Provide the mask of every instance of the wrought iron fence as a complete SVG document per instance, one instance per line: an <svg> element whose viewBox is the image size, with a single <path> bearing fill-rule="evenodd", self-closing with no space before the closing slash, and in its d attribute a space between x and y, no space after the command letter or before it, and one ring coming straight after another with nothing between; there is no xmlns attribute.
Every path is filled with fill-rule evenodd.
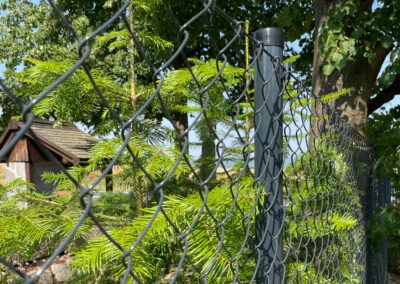
<svg viewBox="0 0 400 284"><path fill-rule="evenodd" d="M252 35L246 31L244 23L233 19L219 8L214 1L202 1L204 7L183 25L165 0L164 4L176 24L178 42L167 61L161 62L153 60L125 16L131 1L126 1L110 20L82 39L54 3L48 2L64 26L74 37L78 46L77 60L73 66L39 94L25 104L2 80L1 87L20 109L24 124L0 153L1 158L6 157L21 138L28 132L35 140L37 136L31 128L35 118L35 106L61 86L75 73L83 70L93 86L93 90L118 126L119 135L113 140L114 154L104 153L101 175L86 187L71 171L64 167L55 154L40 145L46 157L55 163L72 184L70 190L78 189L81 207L79 215L68 234L58 243L37 271L29 276L13 264L13 255L0 255L3 276L8 273L27 283L35 283L60 254L70 249L74 235L89 222L92 234L87 243L73 249L76 275L94 275L106 281L149 283L177 282L270 283L383 283L386 269L386 247L375 253L369 247L367 223L375 209L389 202L390 185L374 174L374 160L372 147L336 113L318 98L311 97L310 92L283 61L283 31L275 28L260 29ZM109 101L96 81L87 62L91 51L90 42L117 21L123 23L140 56L152 73L154 88L138 105L131 117L123 117ZM136 203L142 203L130 221L118 225L104 221L98 212L93 195L103 178L109 178L115 165L131 168L125 179L133 178L131 185ZM206 34L213 24L212 19L229 25L232 33L212 59L206 56L201 60L188 59L185 52L190 38L200 37L191 30L200 20L206 23L200 33ZM140 125L151 108L157 108L162 114L160 127L174 130L173 141L168 143L139 138ZM188 125L181 127L177 121L176 112L189 116ZM211 34L204 50L212 56L213 42ZM184 66L177 71L170 65L179 58ZM245 51L245 41L255 53L248 55ZM87 258L92 254L98 258L92 263ZM182 76L187 76L182 84L177 83ZM175 98L181 96L179 109ZM160 167L161 159L169 160ZM193 147L194 140L202 146Z"/></svg>

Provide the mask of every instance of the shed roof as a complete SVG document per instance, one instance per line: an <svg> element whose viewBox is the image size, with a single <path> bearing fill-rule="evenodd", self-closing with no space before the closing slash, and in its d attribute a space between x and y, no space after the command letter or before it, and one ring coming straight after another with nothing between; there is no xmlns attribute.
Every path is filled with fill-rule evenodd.
<svg viewBox="0 0 400 284"><path fill-rule="evenodd" d="M50 121L44 120L34 120L30 127L30 131L25 132L24 135L34 140L34 135L38 138L39 142L49 150L60 156L67 161L73 164L85 162L89 159L88 151L91 146L96 142L96 138L81 130L71 123L64 123L59 126ZM23 127L24 122L11 120L8 126L0 138L0 151L8 143L16 132ZM4 157L0 160L4 161Z"/></svg>

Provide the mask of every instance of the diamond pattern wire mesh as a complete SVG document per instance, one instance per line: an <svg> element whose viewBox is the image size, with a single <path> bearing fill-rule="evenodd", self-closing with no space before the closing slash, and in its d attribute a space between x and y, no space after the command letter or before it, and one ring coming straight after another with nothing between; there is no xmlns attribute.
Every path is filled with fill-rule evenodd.
<svg viewBox="0 0 400 284"><path fill-rule="evenodd" d="M36 273L29 276L12 264L12 255L1 255L0 260L4 272L14 274L26 283L35 283L61 253L69 249L77 232L86 224L96 229L95 238L75 254L80 272L111 281L146 283L189 283L193 282L222 283L340 283L365 282L369 273L375 275L376 266L370 258L367 245L366 222L376 207L388 202L389 187L373 180L373 154L370 145L337 114L321 101L311 97L310 92L280 59L271 56L253 36L245 32L244 23L236 21L220 10L214 1L203 1L204 8L181 26L167 0L164 5L176 22L178 44L167 61L160 63L153 60L132 29L125 15L131 1L126 1L113 17L86 37L81 39L53 2L48 1L64 26L74 37L78 45L77 61L71 68L28 103L23 103L1 80L1 88L20 107L24 125L0 153L1 158L6 157L22 136L29 132L41 144L30 127L35 120L34 107L78 71L83 71L93 86L94 91L117 124L119 134L111 146L114 151L104 153L103 172L87 186L63 166L56 156L43 145L39 145L47 158L55 162L74 187L79 190L80 212L70 231L55 247ZM116 21L124 24L140 55L153 74L154 88L129 118L123 117L116 111L101 90L87 62L91 51L89 43ZM96 209L96 201L93 196L102 181L116 166L130 169L131 174L123 177L138 182L140 186L131 185L137 203L142 202L140 213L122 225L105 222ZM188 59L185 54L188 40L200 36L192 33L191 28L201 20L212 18L231 26L232 37L225 39L226 45L219 48L215 56L207 61ZM162 109L164 125L175 133L175 141L168 143L138 139L138 125L148 110L154 107ZM263 103L257 108L254 104L254 79L259 71L255 66L262 55L268 56L274 65L275 72L262 78ZM185 96L190 118L188 128L183 128L176 124L174 96ZM264 144L261 153L253 146L260 137L260 128L266 125L262 113L266 110L272 117L269 135L273 136L270 144ZM266 103L273 81L278 79L282 104L280 112ZM247 65L242 51L246 37L255 52ZM171 63L179 56L186 67L179 71L172 71ZM279 155L278 171L272 173L270 167L277 149ZM236 48L241 59L233 62L227 54ZM177 82L182 76L187 76L185 93ZM382 265L379 271L385 271L385 249L381 249ZM258 169L255 163L258 154L264 161ZM209 39L207 51L213 49L212 35ZM203 146L201 150L193 146L193 139ZM202 33L214 28L209 21ZM97 260L90 262L88 255L97 256ZM158 163L163 159L166 166L162 169Z"/></svg>

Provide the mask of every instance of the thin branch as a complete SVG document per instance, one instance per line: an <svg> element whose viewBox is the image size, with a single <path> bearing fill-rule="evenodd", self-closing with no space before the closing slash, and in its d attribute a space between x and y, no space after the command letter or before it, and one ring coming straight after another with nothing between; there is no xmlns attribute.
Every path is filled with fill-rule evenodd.
<svg viewBox="0 0 400 284"><path fill-rule="evenodd" d="M30 200L47 204L63 208L67 208L70 207L70 206L63 204L52 201L39 198L28 195L21 193L17 193L17 195L18 195L29 200Z"/></svg>
<svg viewBox="0 0 400 284"><path fill-rule="evenodd" d="M390 101L397 95L400 95L400 74L398 75L397 75L393 83L389 86L381 91L375 98L371 99L368 105L368 115L372 113L381 107L381 106Z"/></svg>

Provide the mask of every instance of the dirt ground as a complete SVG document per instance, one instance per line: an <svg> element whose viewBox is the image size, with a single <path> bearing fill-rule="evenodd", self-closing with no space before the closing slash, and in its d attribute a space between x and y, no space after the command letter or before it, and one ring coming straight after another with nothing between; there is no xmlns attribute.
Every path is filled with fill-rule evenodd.
<svg viewBox="0 0 400 284"><path fill-rule="evenodd" d="M400 284L400 275L392 274L393 273L388 273L388 279L387 284Z"/></svg>

